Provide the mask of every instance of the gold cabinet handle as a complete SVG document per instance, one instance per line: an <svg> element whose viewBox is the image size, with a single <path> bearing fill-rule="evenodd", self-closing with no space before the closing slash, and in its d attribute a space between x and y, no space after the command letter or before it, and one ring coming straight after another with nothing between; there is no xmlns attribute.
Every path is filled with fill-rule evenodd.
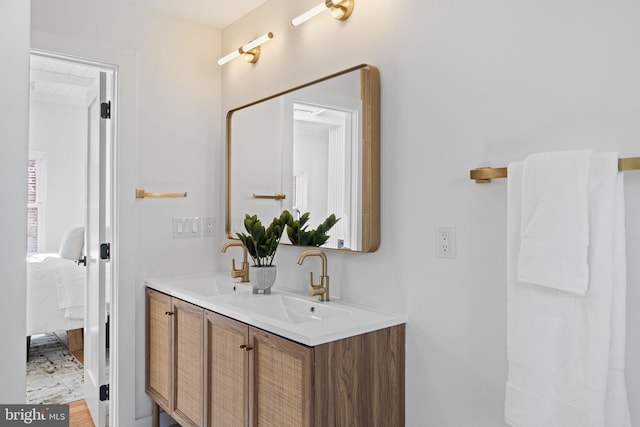
<svg viewBox="0 0 640 427"><path fill-rule="evenodd" d="M273 199L277 201L286 199L286 195L280 192L277 192L273 195L258 195L254 193L253 196L254 199Z"/></svg>

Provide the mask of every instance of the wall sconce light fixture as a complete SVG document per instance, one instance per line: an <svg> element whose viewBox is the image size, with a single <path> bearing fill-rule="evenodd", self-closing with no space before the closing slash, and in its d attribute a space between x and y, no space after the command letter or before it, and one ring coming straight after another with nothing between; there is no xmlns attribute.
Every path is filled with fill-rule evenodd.
<svg viewBox="0 0 640 427"><path fill-rule="evenodd" d="M324 2L293 19L291 22L293 26L297 26L312 18L327 9L330 9L332 18L339 20L346 20L351 14L353 10L355 0L325 0Z"/></svg>
<svg viewBox="0 0 640 427"><path fill-rule="evenodd" d="M239 56L244 54L247 62L251 63L255 63L258 61L260 54L260 45L261 45L273 38L273 33L269 32L269 33L263 35L238 48L238 49L219 59L217 64L222 65L234 59Z"/></svg>

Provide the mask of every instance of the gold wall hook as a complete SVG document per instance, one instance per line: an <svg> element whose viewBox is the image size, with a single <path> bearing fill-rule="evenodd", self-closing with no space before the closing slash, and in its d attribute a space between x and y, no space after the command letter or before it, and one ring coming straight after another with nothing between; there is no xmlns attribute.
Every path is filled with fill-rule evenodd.
<svg viewBox="0 0 640 427"><path fill-rule="evenodd" d="M253 196L254 199L273 199L277 201L286 199L286 195L280 192L277 192L273 195L259 195L254 193Z"/></svg>
<svg viewBox="0 0 640 427"><path fill-rule="evenodd" d="M181 193L154 192L147 192L143 189L135 189L135 197L138 198L187 198L187 192Z"/></svg>
<svg viewBox="0 0 640 427"><path fill-rule="evenodd" d="M484 167L482 168L477 168L470 171L470 179L474 180L478 183L490 183L491 179L498 178L503 178L507 176L507 167L497 168Z"/></svg>

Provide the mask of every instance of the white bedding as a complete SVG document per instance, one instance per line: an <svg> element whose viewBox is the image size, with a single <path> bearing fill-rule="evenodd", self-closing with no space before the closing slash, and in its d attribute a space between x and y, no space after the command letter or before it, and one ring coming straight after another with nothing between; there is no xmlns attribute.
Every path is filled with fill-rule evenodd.
<svg viewBox="0 0 640 427"><path fill-rule="evenodd" d="M39 333L80 328L84 326L84 302L85 270L84 266L79 266L73 261L61 258L58 254L51 253L47 254L33 254L27 258L27 336Z"/></svg>

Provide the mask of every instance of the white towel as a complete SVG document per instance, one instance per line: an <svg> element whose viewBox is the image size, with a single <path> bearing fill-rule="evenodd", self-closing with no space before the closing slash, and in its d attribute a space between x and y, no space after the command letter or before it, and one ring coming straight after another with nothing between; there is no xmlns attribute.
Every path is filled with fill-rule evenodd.
<svg viewBox="0 0 640 427"><path fill-rule="evenodd" d="M518 264L518 280L584 295L587 289L589 278L589 271L587 263L587 253L589 243L587 189L589 165L593 153L590 149L583 151L568 151L532 154L525 159L522 177L522 213L520 250Z"/></svg>
<svg viewBox="0 0 640 427"><path fill-rule="evenodd" d="M520 242L522 200L521 196L523 163L512 163L508 169L508 202L507 283L508 287L507 316L508 378L506 386L505 421L513 427L631 427L624 376L626 263L625 258L623 182L622 174L617 171L617 153L593 154L588 183L588 224L589 232L588 263L590 271L588 289L584 296L518 281L517 276Z"/></svg>

